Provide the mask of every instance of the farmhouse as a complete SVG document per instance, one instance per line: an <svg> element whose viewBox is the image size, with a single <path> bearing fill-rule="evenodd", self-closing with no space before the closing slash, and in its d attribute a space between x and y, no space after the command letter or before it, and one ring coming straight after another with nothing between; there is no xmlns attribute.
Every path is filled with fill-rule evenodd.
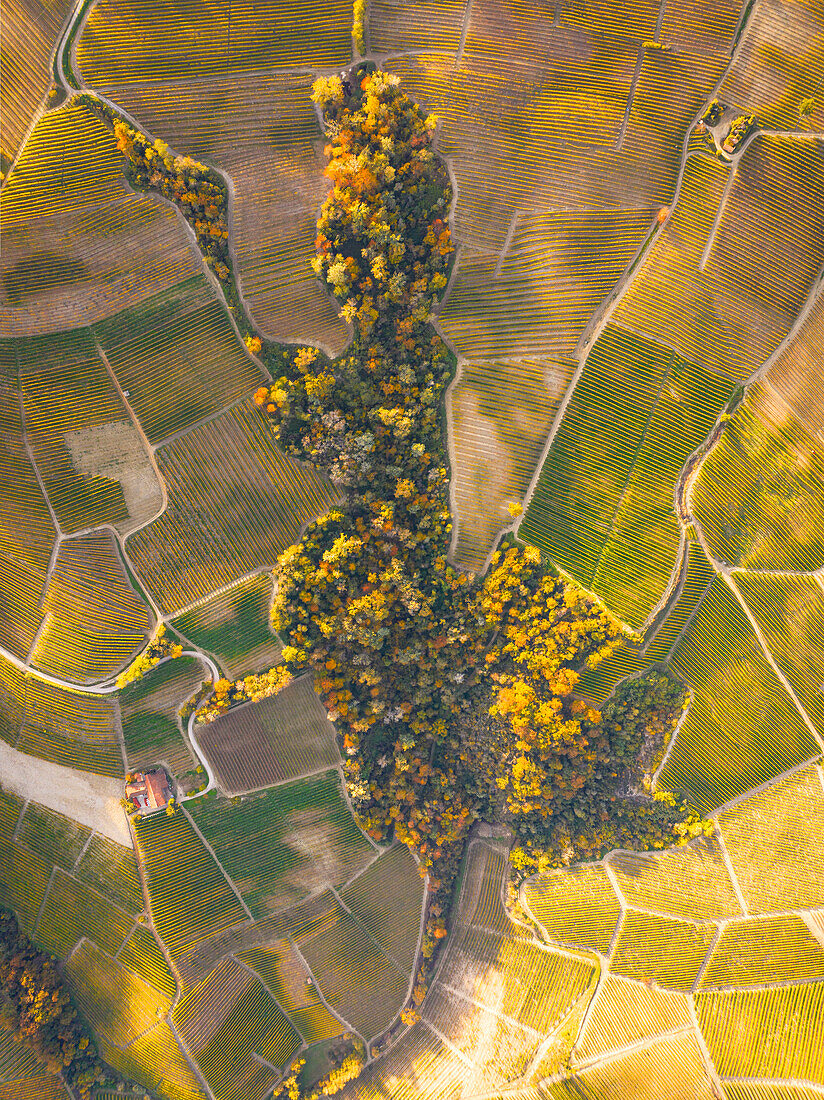
<svg viewBox="0 0 824 1100"><path fill-rule="evenodd" d="M167 774L162 768L152 772L143 773L139 772L133 774L126 784L125 790L126 796L139 810L152 810L162 808L168 803L171 793Z"/></svg>

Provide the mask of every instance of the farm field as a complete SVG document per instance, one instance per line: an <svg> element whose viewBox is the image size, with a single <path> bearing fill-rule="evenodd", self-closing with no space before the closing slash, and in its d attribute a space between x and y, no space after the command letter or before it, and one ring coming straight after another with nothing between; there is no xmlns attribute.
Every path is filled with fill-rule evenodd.
<svg viewBox="0 0 824 1100"><path fill-rule="evenodd" d="M130 308L154 294L202 271L202 262L174 211L159 198L135 193L127 186L113 134L84 107L68 104L40 118L1 194L0 219L4 240L0 279L3 313L0 336L32 336L76 329Z"/></svg>
<svg viewBox="0 0 824 1100"><path fill-rule="evenodd" d="M125 686L118 696L128 771L142 771L164 761L171 774L177 776L194 769L198 764L181 729L178 715L182 706L195 695L208 673L196 658L182 657L164 663L152 670L139 680Z"/></svg>
<svg viewBox="0 0 824 1100"><path fill-rule="evenodd" d="M334 729L308 677L299 677L273 697L235 709L198 729L198 740L227 792L232 793L256 790L335 766L340 762Z"/></svg>
<svg viewBox="0 0 824 1100"><path fill-rule="evenodd" d="M310 98L312 77L306 73L282 75L275 72L194 78L190 71L176 83L174 98L169 98L167 81L129 83L90 81L152 133L165 139L177 152L197 158L226 172L234 184L233 243L240 289L255 325L269 338L290 343L312 343L338 355L349 341L347 328L327 294L320 289L310 266L315 250L317 208L327 193L323 139ZM334 36L334 27L327 25L327 35Z"/></svg>
<svg viewBox="0 0 824 1100"><path fill-rule="evenodd" d="M356 825L342 795L339 772L334 770L246 797L237 804L223 799L199 799L191 803L192 818L257 920L293 905L328 886L343 887L376 853Z"/></svg>
<svg viewBox="0 0 824 1100"><path fill-rule="evenodd" d="M276 563L278 555L296 539L303 524L326 512L335 499L334 487L324 476L284 455L276 446L271 432L250 402L235 407L203 425L195 427L158 450L156 456L170 499L163 516L128 539L127 550L138 576L167 614L188 606L221 587Z"/></svg>
<svg viewBox="0 0 824 1100"><path fill-rule="evenodd" d="M173 622L175 631L191 643L214 657L228 678L232 680L273 667L280 661L281 643L270 627L270 613L273 591L273 582L270 573L265 573L236 584L197 605L175 618Z"/></svg>
<svg viewBox="0 0 824 1100"><path fill-rule="evenodd" d="M61 0L12 0L3 17L0 208L0 739L13 793L0 788L0 896L38 947L53 954L105 1061L155 1100L274 1100L291 1061L306 1056L313 1072L355 1037L368 1063L340 1100L808 1100L824 1092L824 479L820 366L824 327L824 13L818 0L638 0L619 9L603 0L300 0L185 7L168 0L95 0L72 14L72 47L52 53L68 12ZM478 699L485 736L506 713L521 740L492 754L515 777L529 765L534 723L504 670L508 658L546 659L532 632L480 644L452 622L449 595L422 608L409 593L429 567L471 591L505 529L631 627L615 652L537 695L535 720L591 722L628 677L666 670L687 692L676 734L659 749L660 714L603 727L615 760L639 730L644 739L643 791L671 790L705 821L664 833L652 817L629 821L642 786L624 772L614 811L577 788L580 761L546 749L569 805L549 811L552 851L538 804L510 817L503 770L486 796L461 741ZM344 248L370 291L388 277L380 249L421 302L428 249L447 219L453 246L441 299L406 318L362 312L357 350L373 374L397 354L400 380L375 388L371 422L397 400L422 408L434 443L387 449L385 467L352 493L278 448L273 427L282 415L295 438L302 413L277 383L281 360L309 375L302 344L336 356L351 342L354 301L329 295L311 265L317 250ZM369 652L395 643L372 573L359 576L315 680L353 686L333 723L296 654L304 640L270 629L279 556L332 506L358 515L359 541L392 557L412 626L433 612L442 620L426 651L406 650L391 683L404 705L361 721L383 681ZM62 89L43 107L51 80L104 95L155 141L217 168L226 179L230 285L224 298L180 209L129 186L114 135ZM363 98L376 161L353 160L346 110L334 117L323 96L360 102L345 70L359 56L396 75L422 111L413 140L384 138L371 94ZM179 710L201 687L213 660L228 683L284 663L296 677L278 694L185 729ZM0 1030L0 1100L62 1100L69 1095ZM182 806L127 820L117 801L124 773L161 764L176 779ZM407 381L435 331L447 341L457 369L442 406ZM196 653L163 663L115 693L114 681L162 625ZM401 481L409 454L445 469L450 513L439 517ZM368 387L305 378L310 414L339 405L351 430ZM423 223L413 220L428 194L402 177L431 163L425 128L450 178ZM598 811L610 843L690 841L648 852L595 846ZM430 662L442 645L475 646L461 672ZM720 149L733 118L755 129L736 150ZM571 642L577 626L568 596L557 632ZM319 417L303 445L338 430ZM339 654L357 637L354 680ZM327 194L347 212L317 221ZM343 538L321 556L324 575L342 548ZM363 221L374 197L388 223ZM425 516L393 534L394 515ZM433 750L409 764L410 743ZM301 594L314 617L321 596Z"/></svg>

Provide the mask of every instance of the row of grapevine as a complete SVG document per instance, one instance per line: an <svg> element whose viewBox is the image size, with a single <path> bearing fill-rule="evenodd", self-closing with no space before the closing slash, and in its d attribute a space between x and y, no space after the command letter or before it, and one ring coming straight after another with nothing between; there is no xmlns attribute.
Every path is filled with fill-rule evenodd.
<svg viewBox="0 0 824 1100"><path fill-rule="evenodd" d="M410 980L409 971L402 972L369 936L361 924L339 906L309 931L292 934L301 953L307 961L327 1002L367 1040L381 1032L389 1025L404 1003Z"/></svg>
<svg viewBox="0 0 824 1100"><path fill-rule="evenodd" d="M615 852L606 857L608 864L615 876L622 896L627 905L687 920L721 919L740 915L741 910L718 842L712 838L700 838L687 845L671 848L658 852Z"/></svg>
<svg viewBox="0 0 824 1100"><path fill-rule="evenodd" d="M318 344L338 353L348 341L347 329L326 293L321 290L310 266L315 250L317 208L329 188L323 170L325 162L319 142L322 137L311 99L311 73L237 75L220 79L191 77L177 84L174 98L167 96L165 79L154 83L120 84L105 91L150 132L162 136L176 151L207 162L231 176L234 196L232 226L236 273L246 304L258 328L269 337L288 342Z"/></svg>
<svg viewBox="0 0 824 1100"><path fill-rule="evenodd" d="M610 962L611 972L648 983L652 982L666 989L689 993L716 935L717 926L713 924L695 924L670 918L627 910Z"/></svg>
<svg viewBox="0 0 824 1100"><path fill-rule="evenodd" d="M185 657L171 660L151 670L139 680L125 686L118 696L119 701L128 770L143 770L164 761L174 775L178 776L195 768L198 764L180 730L178 714L183 704L193 697L200 687L207 674L198 659Z"/></svg>
<svg viewBox="0 0 824 1100"><path fill-rule="evenodd" d="M461 379L450 392L448 404L449 430L453 448L452 485L454 504L453 516L459 528L455 557L472 569L479 570L499 531L513 522L510 507L524 498L545 443L556 409L577 363L572 359L480 362L463 363Z"/></svg>
<svg viewBox="0 0 824 1100"><path fill-rule="evenodd" d="M158 814L140 818L135 824L135 832L144 870L144 879L149 895L154 926L173 958L184 954L189 946L233 924L246 921L248 917L245 909L193 828L185 812L179 811L172 815Z"/></svg>
<svg viewBox="0 0 824 1100"><path fill-rule="evenodd" d="M276 562L281 551L294 542L305 522L326 512L336 496L330 481L314 470L286 457L276 446L270 429L250 403L227 411L218 418L192 430L157 452L157 458L170 495L167 509L159 519L128 539L128 552L143 582L166 612L189 605L218 588Z"/></svg>
<svg viewBox="0 0 824 1100"><path fill-rule="evenodd" d="M63 531L67 533L106 524L122 524L130 518L121 484L113 478L84 476L84 464L71 441L78 431L128 421L128 415L103 362L99 358L88 330L83 329L18 340L16 349L20 373L22 402L28 438L48 496Z"/></svg>
<svg viewBox="0 0 824 1100"><path fill-rule="evenodd" d="M523 1076L538 1043L536 1034L499 1015L494 1010L482 1007L436 985L426 1000L422 1018L459 1053L472 1064L472 1068L467 1068L464 1087L467 1095L486 1094Z"/></svg>
<svg viewBox="0 0 824 1100"><path fill-rule="evenodd" d="M145 928L138 925L117 954L117 962L137 974L156 990L170 999L174 999L177 989L177 984L165 958L154 936Z"/></svg>
<svg viewBox="0 0 824 1100"><path fill-rule="evenodd" d="M423 888L419 869L408 848L402 844L397 844L363 871L341 894L341 899L385 954L403 973L410 973L415 962L421 919Z"/></svg>
<svg viewBox="0 0 824 1100"><path fill-rule="evenodd" d="M121 845L95 832L73 870L74 877L112 899L123 909L129 912L140 912L145 904L133 848Z"/></svg>
<svg viewBox="0 0 824 1100"><path fill-rule="evenodd" d="M202 262L173 209L156 197L133 194L123 177L123 159L109 130L85 108L70 103L40 118L3 190L0 211L4 245L1 265L6 302L0 332L4 336L27 336L75 329L132 307L148 296L202 271Z"/></svg>
<svg viewBox="0 0 824 1100"><path fill-rule="evenodd" d="M187 428L251 392L262 381L262 373L247 354L231 326L222 304L203 275L198 275L137 305L122 316L115 316L95 326L94 333L151 443L156 443Z"/></svg>
<svg viewBox="0 0 824 1100"><path fill-rule="evenodd" d="M150 610L131 587L109 532L100 533L62 542L43 601L44 626L30 654L31 665L51 674L82 682L97 680L110 676L125 666L136 652L144 646L151 632L153 621Z"/></svg>
<svg viewBox="0 0 824 1100"><path fill-rule="evenodd" d="M28 129L32 118L45 97L51 83L50 56L70 4L62 0L56 3L38 0L10 0L4 13L4 46L0 71L0 147L7 157L13 157Z"/></svg>
<svg viewBox="0 0 824 1100"><path fill-rule="evenodd" d="M370 52L379 55L401 50L442 50L457 51L460 43L463 24L468 0L413 0L401 4L394 0L369 0L368 39Z"/></svg>
<svg viewBox="0 0 824 1100"><path fill-rule="evenodd" d="M125 1051L113 1045L98 1034L98 1041L102 1058L125 1078L144 1082L160 1100L204 1100L205 1094L187 1061L168 1023L161 1021L137 1038Z"/></svg>
<svg viewBox="0 0 824 1100"><path fill-rule="evenodd" d="M111 1043L121 1047L126 1047L165 1015L171 1004L170 999L159 993L134 973L119 964L85 939L68 961L65 968L69 987L76 1004L94 1030L103 1035Z"/></svg>
<svg viewBox="0 0 824 1100"><path fill-rule="evenodd" d="M254 790L334 766L340 762L334 730L314 689L311 677L301 677L289 684L276 695L268 699L232 710L201 729L198 735L199 741L221 780L221 785L229 792Z"/></svg>
<svg viewBox="0 0 824 1100"><path fill-rule="evenodd" d="M48 862L58 865L67 871L71 871L86 847L93 832L90 828L35 802L28 802L17 827L17 840Z"/></svg>
<svg viewBox="0 0 824 1100"><path fill-rule="evenodd" d="M743 922L734 922L725 928L713 952L701 981L701 988L777 984L781 982L818 981L824 980L824 948L811 934L807 926L800 916L754 918Z"/></svg>
<svg viewBox="0 0 824 1100"><path fill-rule="evenodd" d="M613 1049L632 1045L640 1040L668 1032L691 1028L691 1020L687 996L681 993L669 992L609 975L601 984L582 1035L576 1045L574 1058L579 1062L586 1062Z"/></svg>
<svg viewBox="0 0 824 1100"><path fill-rule="evenodd" d="M680 594L644 652L644 659L651 663L665 660L669 656L708 592L716 574L700 545L692 541L687 544L684 582Z"/></svg>
<svg viewBox="0 0 824 1100"><path fill-rule="evenodd" d="M218 1100L228 1100L240 1094L252 1100L262 1100L276 1079L269 1066L283 1066L301 1045L300 1038L280 1009L258 980L233 960L226 960L202 986L198 986L175 1006L172 1016L178 1031Z"/></svg>
<svg viewBox="0 0 824 1100"><path fill-rule="evenodd" d="M447 1100L461 1093L468 1070L465 1061L437 1037L422 1021L401 1036L387 1056L369 1066L345 1093L347 1100L401 1100Z"/></svg>
<svg viewBox="0 0 824 1100"><path fill-rule="evenodd" d="M5 660L0 660L0 725L4 739L22 751L66 766L120 778L123 773L123 760L115 735L115 705L111 697L90 695L67 690L25 675Z"/></svg>
<svg viewBox="0 0 824 1100"><path fill-rule="evenodd" d="M281 643L270 627L269 619L272 600L273 580L268 572L238 583L202 602L177 617L173 623L175 630L199 648L213 655L229 679L234 680L248 674L271 668L278 664L281 656Z"/></svg>
<svg viewBox="0 0 824 1100"><path fill-rule="evenodd" d="M767 1078L773 1077L824 1084L824 981L809 985L798 984L783 988L698 993L695 998L699 1022L716 1069L720 1075ZM730 1027L730 1019L735 1019L736 1027Z"/></svg>
<svg viewBox="0 0 824 1100"><path fill-rule="evenodd" d="M717 578L671 658L673 670L690 685L693 694L690 709L661 776L662 787L671 790L686 790L695 804L708 811L795 765L818 755L821 749L765 658L748 618L723 580ZM727 733L731 726L737 732L734 742Z"/></svg>
<svg viewBox="0 0 824 1100"><path fill-rule="evenodd" d="M374 851L360 832L344 799L337 769L323 774L276 787L235 803L224 799L201 799L191 803L191 816L256 918L263 918L298 901L325 885L341 886L368 862Z"/></svg>
<svg viewBox="0 0 824 1100"><path fill-rule="evenodd" d="M750 912L778 912L800 908L816 908L822 905L821 868L824 863L824 785L819 767L813 766L801 770L718 815L718 822L739 885Z"/></svg>
<svg viewBox="0 0 824 1100"><path fill-rule="evenodd" d="M0 340L0 476L0 588L0 643L22 659L26 658L42 620L39 603L45 584L56 534L56 528L24 443L15 341Z"/></svg>
<svg viewBox="0 0 824 1100"><path fill-rule="evenodd" d="M822 131L821 103L813 99L824 74L824 52L821 45L820 10L815 0L801 0L793 4L758 5L748 19L734 59L719 89L721 102L734 104L743 111L757 114L762 124L771 129L793 131L806 130ZM801 104L811 99L809 112L801 115Z"/></svg>
<svg viewBox="0 0 824 1100"><path fill-rule="evenodd" d="M202 1L184 13L168 0L153 0L149 8L133 0L106 0L95 6L77 45L78 66L86 85L104 85L122 81L168 80L186 78L193 73L217 75L229 72L279 68L328 68L347 64L351 59L352 10L349 0L328 0L322 6L308 0L291 0L283 5L257 7L249 0L234 5L232 11L213 8Z"/></svg>
<svg viewBox="0 0 824 1100"><path fill-rule="evenodd" d="M335 1037L345 1030L344 1025L333 1015L323 1003L314 984L309 984L304 969L289 940L283 939L238 952L237 957L255 972L308 1044Z"/></svg>
<svg viewBox="0 0 824 1100"><path fill-rule="evenodd" d="M554 870L529 879L522 890L522 896L530 914L539 924L549 939L572 946L607 953L620 913L620 904L602 865L595 865Z"/></svg>
<svg viewBox="0 0 824 1100"><path fill-rule="evenodd" d="M135 915L127 913L106 897L57 868L54 872L35 931L35 940L52 953L61 957L67 956L78 941L85 936L113 957L133 930Z"/></svg>
<svg viewBox="0 0 824 1100"><path fill-rule="evenodd" d="M670 1100L713 1100L718 1095L708 1076L699 1043L693 1034L685 1032L673 1037L667 1037L633 1052L600 1063L579 1072L574 1078L578 1096L582 1096L587 1100L621 1100L625 1097L635 1095L665 1096Z"/></svg>

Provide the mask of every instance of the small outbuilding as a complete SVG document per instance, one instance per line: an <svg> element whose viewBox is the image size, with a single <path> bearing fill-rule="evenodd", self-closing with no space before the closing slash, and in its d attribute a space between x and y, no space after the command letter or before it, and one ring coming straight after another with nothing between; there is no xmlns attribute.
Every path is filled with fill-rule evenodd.
<svg viewBox="0 0 824 1100"><path fill-rule="evenodd" d="M168 777L164 769L159 769L151 772L141 773L134 773L128 780L125 787L125 795L135 806L138 810L149 811L162 808L166 806L172 794Z"/></svg>

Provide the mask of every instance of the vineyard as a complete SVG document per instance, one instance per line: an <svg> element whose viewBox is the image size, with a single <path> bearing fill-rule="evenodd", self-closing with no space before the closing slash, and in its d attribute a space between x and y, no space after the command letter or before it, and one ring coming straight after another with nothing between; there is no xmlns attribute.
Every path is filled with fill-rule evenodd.
<svg viewBox="0 0 824 1100"><path fill-rule="evenodd" d="M824 1094L824 394L820 366L824 327L824 16L819 0L442 0L291 0L215 5L154 0L8 0L0 68L0 734L14 792L0 789L0 896L38 947L53 954L107 1064L160 1100L270 1100L298 1058L307 1058L305 1080L351 1036L364 1043L365 1067L340 1100L808 1100ZM707 821L676 827L685 843L646 852L610 802L597 811L614 850L591 845L592 863L568 865L590 826L574 793L581 762L548 748L570 798L513 830L457 816L478 776L463 737L474 702L494 682L500 713L481 700L484 724L524 702L495 666L497 639L485 651L491 681L461 665L425 682L446 717L437 723L422 693L361 723L382 682L364 649L349 693L338 650L309 676L269 623L288 576L278 557L351 492L296 453L320 455L339 405L351 445L368 453L396 400L432 420L431 444L405 435L356 490L360 550L383 543L410 619L444 616L432 649L456 644L448 613L411 595L428 561L453 589L475 583L505 530L591 594L628 628L614 652L593 654L559 706L592 725L625 679L664 669L686 688L686 708L664 737L639 719L649 761L611 800L639 808L647 791L672 791ZM320 619L321 591L346 551L344 536L322 554L317 585L301 594L314 625L384 646L383 582L351 558L353 615ZM350 62L359 57L398 77L423 114L393 146L381 77L361 83L369 158L352 155ZM186 725L212 661L229 684L284 663L296 676L277 694ZM64 1100L68 1092L0 1028L0 1100ZM168 771L182 805L125 820L115 793L127 772L160 766ZM444 468L441 558L427 557L430 498L398 480L411 456ZM71 91L98 92L151 138L140 176L115 133ZM168 639L204 656L171 659L115 692L114 681L165 623ZM442 407L413 371L444 338L457 366ZM387 256L412 320L356 312L355 285L378 307ZM220 225L196 221L203 163L223 174ZM427 679L429 654L407 649L391 689ZM297 348L365 355L363 380ZM446 178L423 225L430 142ZM425 277L429 239L444 242L438 293ZM513 657L536 638L525 624L497 646ZM501 767L528 766L533 734L525 718L516 755ZM490 820L512 824L491 768ZM402 781L384 806L381 775L392 760ZM382 326L402 370L386 382ZM403 827L423 841L426 866L398 838ZM325 249L345 250L345 290ZM309 416L300 421L292 390L303 384ZM303 376L284 398L280 371ZM541 845L565 821L555 856ZM430 757L406 759L419 733ZM352 435L362 403L371 429ZM421 187L402 178L417 159ZM619 752L628 723L611 731Z"/></svg>
<svg viewBox="0 0 824 1100"><path fill-rule="evenodd" d="M237 583L178 616L174 621L174 629L190 643L214 657L229 679L235 680L245 675L273 667L279 662L282 647L268 624L272 599L272 579L268 573Z"/></svg>
<svg viewBox="0 0 824 1100"><path fill-rule="evenodd" d="M340 759L335 739L335 731L308 677L300 677L269 699L237 708L201 729L198 738L224 789L231 793L257 790L291 779L336 766Z"/></svg>

